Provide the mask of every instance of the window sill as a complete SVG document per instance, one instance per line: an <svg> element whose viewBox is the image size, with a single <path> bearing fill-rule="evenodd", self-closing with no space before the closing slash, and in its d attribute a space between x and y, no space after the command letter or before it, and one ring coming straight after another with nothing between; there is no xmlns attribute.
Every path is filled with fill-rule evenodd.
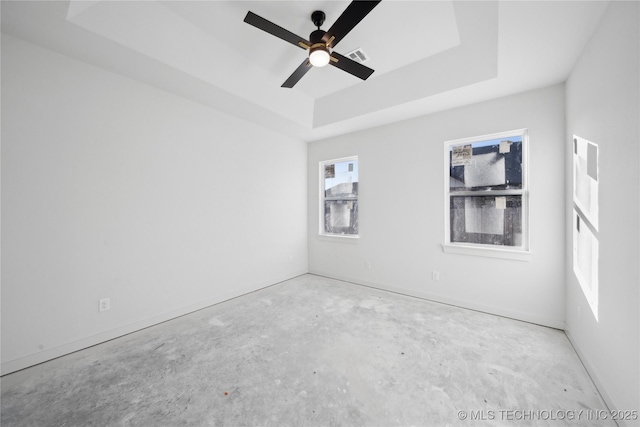
<svg viewBox="0 0 640 427"><path fill-rule="evenodd" d="M505 259L529 262L532 258L532 253L527 251L514 250L498 248L484 247L478 247L466 245L448 244L441 244L444 253L448 253L468 255L485 257Z"/></svg>
<svg viewBox="0 0 640 427"><path fill-rule="evenodd" d="M349 235L327 234L318 234L317 236L318 240L338 242L345 243L354 243L352 244L358 243L359 237L358 235Z"/></svg>

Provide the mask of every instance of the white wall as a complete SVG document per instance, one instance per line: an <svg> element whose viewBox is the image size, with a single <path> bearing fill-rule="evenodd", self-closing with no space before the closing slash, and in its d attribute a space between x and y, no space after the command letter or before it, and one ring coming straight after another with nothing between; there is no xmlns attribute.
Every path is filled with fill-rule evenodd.
<svg viewBox="0 0 640 427"><path fill-rule="evenodd" d="M2 41L2 365L3 374L307 272L306 211L306 144L106 71L4 35ZM98 299L111 297L111 311L98 313Z"/></svg>
<svg viewBox="0 0 640 427"><path fill-rule="evenodd" d="M309 271L313 273L346 280L556 327L564 326L564 259L565 243L564 220L564 85L550 87L313 143L308 147ZM530 138L530 160L531 248L533 255L529 262L444 253L441 248L444 236L444 141L528 127ZM318 237L319 180L318 162L352 155L359 155L359 239L347 241ZM441 281L431 281L431 270L440 271ZM365 269L365 260L371 260L372 270Z"/></svg>
<svg viewBox="0 0 640 427"><path fill-rule="evenodd" d="M566 195L566 240L571 243L572 235L572 135L576 134L599 145L599 314L596 322L572 269L572 248L568 244L566 254L566 331L612 410L640 410L640 276L639 272L640 211L639 207L640 111L639 57L640 53L639 2L611 2L597 30L581 55L566 84ZM581 319L577 314L581 306Z"/></svg>

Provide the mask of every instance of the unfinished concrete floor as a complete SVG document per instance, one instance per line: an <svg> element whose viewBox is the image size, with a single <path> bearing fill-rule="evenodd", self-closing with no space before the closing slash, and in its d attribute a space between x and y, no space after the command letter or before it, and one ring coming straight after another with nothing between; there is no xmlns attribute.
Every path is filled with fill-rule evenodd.
<svg viewBox="0 0 640 427"><path fill-rule="evenodd" d="M2 378L1 426L248 426L383 426L406 425L434 426L511 425L609 425L592 411L607 409L563 332L522 322L435 303L311 275L305 275L259 291Z"/></svg>

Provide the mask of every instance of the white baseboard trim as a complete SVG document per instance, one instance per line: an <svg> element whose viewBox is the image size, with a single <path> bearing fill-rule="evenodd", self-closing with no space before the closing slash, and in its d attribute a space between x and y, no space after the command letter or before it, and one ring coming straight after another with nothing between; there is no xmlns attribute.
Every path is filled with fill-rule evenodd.
<svg viewBox="0 0 640 427"><path fill-rule="evenodd" d="M597 376L593 367L586 356L573 338L569 330L565 326L564 332L584 367L602 398L609 411L617 411L618 409L611 398L606 389ZM621 427L628 427L637 426L637 420L634 421L634 424L630 424L624 420L613 420Z"/></svg>
<svg viewBox="0 0 640 427"><path fill-rule="evenodd" d="M561 330L564 330L564 319L554 319L506 309L499 307L489 306L468 301L445 297L428 293L399 288L385 284L374 282L328 273L316 271L310 271L309 274L330 278L377 289L392 292L435 302L472 310L535 324Z"/></svg>
<svg viewBox="0 0 640 427"><path fill-rule="evenodd" d="M308 273L306 270L296 272L292 274L267 280L226 293L214 298L145 319L113 329L54 347L22 357L7 361L3 361L0 365L0 375L5 375L90 347L176 318L259 290Z"/></svg>

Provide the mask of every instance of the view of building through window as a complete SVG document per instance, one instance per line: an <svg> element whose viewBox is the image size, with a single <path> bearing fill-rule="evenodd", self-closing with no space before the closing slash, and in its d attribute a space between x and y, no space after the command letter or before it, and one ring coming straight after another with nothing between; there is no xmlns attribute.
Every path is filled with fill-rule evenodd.
<svg viewBox="0 0 640 427"><path fill-rule="evenodd" d="M323 187L321 205L321 234L358 236L358 162L357 157L348 158L324 162L320 164Z"/></svg>
<svg viewBox="0 0 640 427"><path fill-rule="evenodd" d="M526 233L526 189L525 158L526 130L448 142L445 147L448 152L448 185L446 189L448 199L446 217L448 221L447 234L447 243L500 246L523 250L527 250Z"/></svg>

